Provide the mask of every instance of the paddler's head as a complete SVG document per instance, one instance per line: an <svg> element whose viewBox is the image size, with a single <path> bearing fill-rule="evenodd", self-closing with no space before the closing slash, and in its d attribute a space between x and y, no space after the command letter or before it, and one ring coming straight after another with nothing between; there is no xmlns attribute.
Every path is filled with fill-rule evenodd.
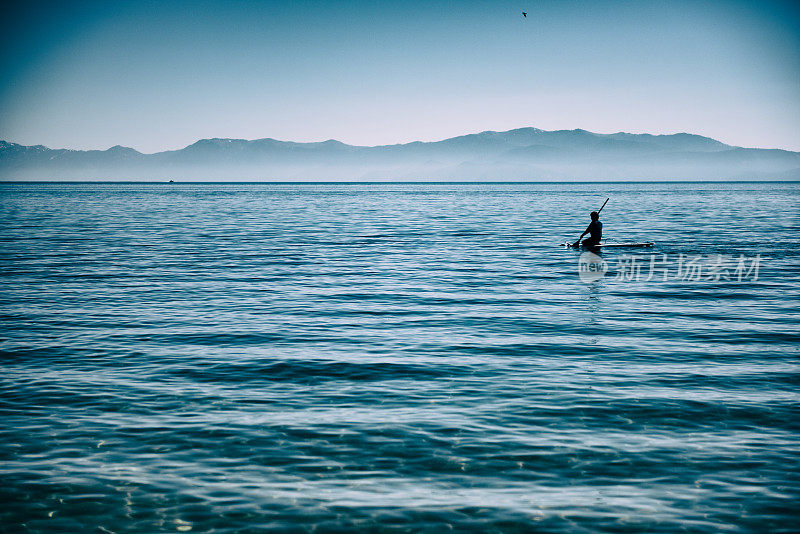
<svg viewBox="0 0 800 534"><path fill-rule="evenodd" d="M591 220L594 221L598 220L599 218L599 213L594 211L590 213Z"/></svg>

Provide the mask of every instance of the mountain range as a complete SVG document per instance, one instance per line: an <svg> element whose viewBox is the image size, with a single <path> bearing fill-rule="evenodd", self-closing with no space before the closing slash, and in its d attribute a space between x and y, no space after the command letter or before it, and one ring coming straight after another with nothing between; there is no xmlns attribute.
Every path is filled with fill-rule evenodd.
<svg viewBox="0 0 800 534"><path fill-rule="evenodd" d="M353 146L334 140L312 143L281 141L269 138L253 140L212 138L200 140L180 150L144 154L128 147L116 146L103 150L50 149L41 145L28 146L0 140L0 180L77 180L308 181L330 180L357 181L405 180L414 181L485 181L681 180L783 180L800 178L800 152L731 146L707 137L684 133L665 135L619 133L599 134L580 129L549 131L529 127L500 132L488 131L436 141L377 146Z"/></svg>

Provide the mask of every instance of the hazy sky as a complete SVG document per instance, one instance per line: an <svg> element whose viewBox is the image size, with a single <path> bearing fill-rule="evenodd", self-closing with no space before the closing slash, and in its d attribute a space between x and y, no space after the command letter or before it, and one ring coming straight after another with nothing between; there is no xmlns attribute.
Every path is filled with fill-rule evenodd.
<svg viewBox="0 0 800 534"><path fill-rule="evenodd" d="M700 133L734 145L800 149L800 10L794 2L774 1L489 1L485 2L379 1L112 1L97 2L22 2L5 8L0 26L0 139L55 148L106 148L117 143L147 152L179 148L206 137L264 138L311 141L333 138L349 143L367 145L440 139L466 133L531 126L547 129L582 128L598 132Z"/></svg>

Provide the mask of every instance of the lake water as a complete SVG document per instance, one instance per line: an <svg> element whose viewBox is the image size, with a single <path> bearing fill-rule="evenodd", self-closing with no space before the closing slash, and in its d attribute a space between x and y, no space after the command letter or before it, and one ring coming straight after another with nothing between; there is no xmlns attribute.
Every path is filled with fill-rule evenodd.
<svg viewBox="0 0 800 534"><path fill-rule="evenodd" d="M0 529L4 532L445 532L797 532L800 509L800 183L420 184L13 184L0 184ZM653 249L608 250L601 255L606 274L587 284L578 275L580 253L558 245L576 239L605 198L611 197L601 216L607 241L655 241Z"/></svg>

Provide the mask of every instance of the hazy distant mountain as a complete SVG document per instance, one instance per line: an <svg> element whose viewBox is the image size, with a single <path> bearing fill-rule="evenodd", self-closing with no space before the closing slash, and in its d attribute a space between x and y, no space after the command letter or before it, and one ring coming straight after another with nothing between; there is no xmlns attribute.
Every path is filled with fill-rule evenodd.
<svg viewBox="0 0 800 534"><path fill-rule="evenodd" d="M298 180L627 180L800 179L800 153L782 150L733 147L706 137L683 133L671 135L630 134L597 134L583 130L546 131L534 128L522 128L503 132L488 131L439 141L368 147L347 145L334 140L316 143L298 143L274 140L204 139L180 150L146 154L118 145L104 151L82 151L21 145L0 140L0 180Z"/></svg>

